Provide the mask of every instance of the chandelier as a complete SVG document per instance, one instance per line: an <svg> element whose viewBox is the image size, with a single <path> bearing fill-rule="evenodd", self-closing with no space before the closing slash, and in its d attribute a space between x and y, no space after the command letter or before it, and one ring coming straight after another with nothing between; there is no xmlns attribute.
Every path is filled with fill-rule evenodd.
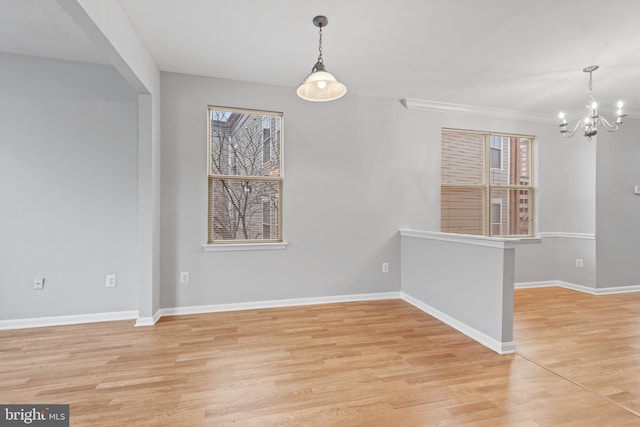
<svg viewBox="0 0 640 427"><path fill-rule="evenodd" d="M598 125L602 124L605 130L612 132L616 131L623 122L623 120L627 115L623 113L623 102L618 100L617 107L616 119L614 123L608 122L603 116L598 113L598 103L594 100L592 92L592 73L600 67L597 65L593 65L583 69L583 72L589 73L589 99L585 106L587 109L587 116L576 123L572 130L568 130L568 124L564 113L559 113L560 123L560 133L566 138L570 138L581 128L584 136L590 141L592 136L596 135L598 131Z"/></svg>
<svg viewBox="0 0 640 427"><path fill-rule="evenodd" d="M301 98L310 101L322 102L335 100L343 96L347 90L344 84L340 83L333 75L326 71L322 55L322 28L328 24L328 19L324 16L316 16L313 20L313 24L319 28L319 55L316 63L305 80L297 89L297 95Z"/></svg>

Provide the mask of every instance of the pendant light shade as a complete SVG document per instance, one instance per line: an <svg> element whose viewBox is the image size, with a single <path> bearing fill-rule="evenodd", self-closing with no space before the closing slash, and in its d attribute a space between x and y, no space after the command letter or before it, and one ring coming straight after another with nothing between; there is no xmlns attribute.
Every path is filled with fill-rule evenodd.
<svg viewBox="0 0 640 427"><path fill-rule="evenodd" d="M305 80L297 89L297 95L301 98L309 101L318 102L331 101L342 97L347 91L346 86L338 81L333 75L327 72L323 62L322 51L322 28L328 24L328 19L323 16L316 16L313 20L314 25L319 27L319 53L318 60Z"/></svg>
<svg viewBox="0 0 640 427"><path fill-rule="evenodd" d="M343 96L347 90L344 84L338 82L333 75L325 71L313 71L307 78L304 83L299 86L297 90L297 95L301 98L310 101L318 102L335 100Z"/></svg>

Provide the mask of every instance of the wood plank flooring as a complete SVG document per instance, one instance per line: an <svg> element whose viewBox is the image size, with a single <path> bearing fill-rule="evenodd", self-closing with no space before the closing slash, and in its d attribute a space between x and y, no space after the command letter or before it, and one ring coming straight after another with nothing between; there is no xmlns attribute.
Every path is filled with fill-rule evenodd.
<svg viewBox="0 0 640 427"><path fill-rule="evenodd" d="M584 388L640 416L640 293L595 296L560 288L519 290L515 292L515 306L516 320L514 330L517 352L561 376L569 379Z"/></svg>
<svg viewBox="0 0 640 427"><path fill-rule="evenodd" d="M70 403L72 426L326 426L640 426L640 418L633 413L640 392L637 351L640 340L635 314L640 308L640 295L630 294L614 297L591 297L575 292L553 288L516 291L516 346L522 355L500 356L403 301L389 300L166 317L153 327L134 328L132 322L113 322L0 332L0 403Z"/></svg>

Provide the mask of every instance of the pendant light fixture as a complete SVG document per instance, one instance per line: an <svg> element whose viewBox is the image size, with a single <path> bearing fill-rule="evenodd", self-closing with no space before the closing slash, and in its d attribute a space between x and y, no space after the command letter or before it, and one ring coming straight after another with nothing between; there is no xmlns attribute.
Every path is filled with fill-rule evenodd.
<svg viewBox="0 0 640 427"><path fill-rule="evenodd" d="M319 28L319 55L316 63L305 80L297 89L297 95L301 98L310 101L318 102L331 101L340 98L345 94L347 90L344 84L340 83L333 75L327 72L323 61L322 50L322 29L328 25L328 19L324 16L316 16L313 20L313 24Z"/></svg>
<svg viewBox="0 0 640 427"><path fill-rule="evenodd" d="M598 133L597 126L602 123L604 129L610 132L616 131L623 122L624 117L628 116L623 111L623 102L618 100L617 109L616 121L613 123L608 122L603 116L598 113L598 103L594 100L592 92L592 73L598 69L599 65L593 65L583 69L584 72L589 74L589 85L588 83L589 95L588 101L585 106L587 109L587 114L585 118L578 121L575 125L572 130L568 129L568 124L564 113L559 113L560 123L560 132L564 137L569 138L573 136L580 128L584 136L589 140Z"/></svg>

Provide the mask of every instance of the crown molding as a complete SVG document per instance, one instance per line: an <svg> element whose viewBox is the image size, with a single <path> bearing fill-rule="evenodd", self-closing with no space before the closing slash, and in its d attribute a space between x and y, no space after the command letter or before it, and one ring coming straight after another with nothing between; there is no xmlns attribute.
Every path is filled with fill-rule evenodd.
<svg viewBox="0 0 640 427"><path fill-rule="evenodd" d="M511 110L483 107L426 100L414 98L402 98L400 101L407 109L428 111L442 113L461 114L492 118L524 121L548 124L559 124L557 117ZM572 121L581 118L584 114L583 110L566 113L567 120ZM634 111L626 110L627 117L633 119L640 119L640 111ZM606 110L601 109L602 113L615 115L615 110Z"/></svg>
<svg viewBox="0 0 640 427"><path fill-rule="evenodd" d="M565 117L568 122L574 122L581 119L585 117L585 111L584 107L583 109L574 111L565 114ZM599 113L604 115L607 120L611 119L611 120L615 121L616 111L614 108L599 108ZM625 110L626 118L635 119L640 119L640 111L634 110L635 111ZM556 122L560 122L557 119Z"/></svg>
<svg viewBox="0 0 640 427"><path fill-rule="evenodd" d="M511 110L483 107L469 105L457 104L411 98L404 98L400 101L407 109L414 110L419 110L443 113L461 114L492 118L502 119L515 120L548 124L556 124L557 118L544 115Z"/></svg>

